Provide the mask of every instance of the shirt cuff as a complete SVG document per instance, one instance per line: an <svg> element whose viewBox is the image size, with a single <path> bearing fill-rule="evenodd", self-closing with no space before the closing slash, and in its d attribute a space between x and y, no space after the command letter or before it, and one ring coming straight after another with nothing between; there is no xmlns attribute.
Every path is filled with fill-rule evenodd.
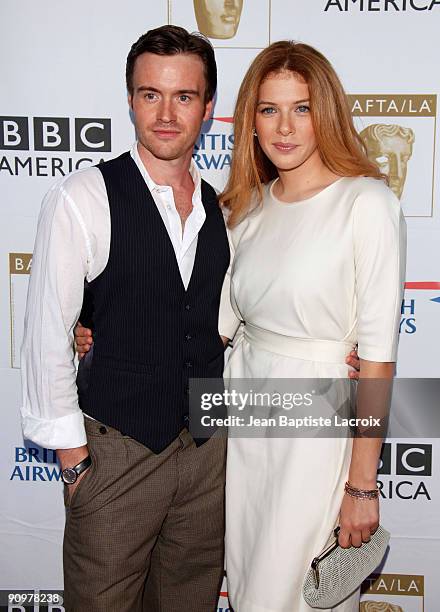
<svg viewBox="0 0 440 612"><path fill-rule="evenodd" d="M23 436L44 448L53 449L62 449L77 448L87 444L87 439L84 424L84 417L82 411L78 411L63 417L52 419L42 419L29 414L22 414L22 420Z"/></svg>
<svg viewBox="0 0 440 612"><path fill-rule="evenodd" d="M378 347L380 346L367 345L359 343L358 350L357 350L359 358L371 361L380 363L395 362L397 361L397 347L390 348Z"/></svg>

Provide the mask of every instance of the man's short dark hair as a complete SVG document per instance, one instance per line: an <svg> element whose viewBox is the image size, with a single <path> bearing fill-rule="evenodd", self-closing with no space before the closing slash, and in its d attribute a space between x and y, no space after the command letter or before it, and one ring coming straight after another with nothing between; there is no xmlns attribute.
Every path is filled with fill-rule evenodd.
<svg viewBox="0 0 440 612"><path fill-rule="evenodd" d="M214 96L217 86L217 69L213 47L209 41L202 35L198 33L190 33L182 27L171 25L166 25L150 30L144 34L133 44L127 57L126 70L126 83L128 92L133 95L133 72L136 59L142 54L147 52L158 55L169 56L180 54L193 54L199 57L203 63L206 84L205 95L205 103L209 102Z"/></svg>

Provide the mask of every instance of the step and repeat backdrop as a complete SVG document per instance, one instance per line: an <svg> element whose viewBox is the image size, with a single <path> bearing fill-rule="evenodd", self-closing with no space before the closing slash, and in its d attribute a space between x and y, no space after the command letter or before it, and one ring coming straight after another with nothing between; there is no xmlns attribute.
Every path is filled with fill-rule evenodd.
<svg viewBox="0 0 440 612"><path fill-rule="evenodd" d="M440 214L438 128L440 0L132 0L128 3L104 0L61 3L55 0L22 2L3 0L0 8L1 34L0 183L1 188L0 313L0 374L2 417L0 432L0 589L62 590L61 544L64 521L62 485L54 451L40 448L22 438L20 423L20 351L26 295L37 219L43 195L53 183L69 173L122 153L136 138L127 105L124 76L126 55L132 43L146 30L169 22L203 32L214 43L219 69L219 85L213 119L205 124L193 156L204 177L220 190L226 182L234 143L232 113L238 86L252 58L270 42L286 38L304 41L317 47L333 62L346 88L357 127L371 155L390 176L390 185L398 197L407 219L409 244L406 291L401 310L399 376L411 378L438 378L440 334ZM378 477L381 486L383 523L393 534L385 562L363 586L361 609L366 612L436 612L439 608L438 562L440 551L440 444L436 438L390 438L385 442ZM219 602L219 610L228 611L226 578ZM416 418L418 407L416 397L405 406Z"/></svg>

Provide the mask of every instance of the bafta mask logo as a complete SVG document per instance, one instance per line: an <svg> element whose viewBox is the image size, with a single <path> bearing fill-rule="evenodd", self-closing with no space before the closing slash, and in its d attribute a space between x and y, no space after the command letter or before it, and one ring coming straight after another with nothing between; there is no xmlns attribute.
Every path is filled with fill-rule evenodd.
<svg viewBox="0 0 440 612"><path fill-rule="evenodd" d="M379 165L381 171L389 177L389 183L391 188L399 199L401 198L405 183L407 172L407 164L412 154L413 144L415 140L415 136L412 129L403 127L398 125L372 124L360 132L360 136L364 141L366 146L369 159Z"/></svg>
<svg viewBox="0 0 440 612"><path fill-rule="evenodd" d="M360 612L404 612L402 607L398 605L385 602L369 601L365 601L360 603Z"/></svg>
<svg viewBox="0 0 440 612"><path fill-rule="evenodd" d="M240 20L243 4L243 0L194 0L194 9L199 31L209 38L220 39L228 39L232 38L236 35Z"/></svg>

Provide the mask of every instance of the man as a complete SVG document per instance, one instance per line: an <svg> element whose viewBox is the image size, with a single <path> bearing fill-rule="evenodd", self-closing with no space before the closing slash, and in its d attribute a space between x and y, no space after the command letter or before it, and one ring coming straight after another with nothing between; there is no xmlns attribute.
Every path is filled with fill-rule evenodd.
<svg viewBox="0 0 440 612"><path fill-rule="evenodd" d="M188 417L188 383L190 377L222 377L224 347L217 330L220 292L229 261L229 249L223 218L213 189L203 181L190 159L202 122L210 117L217 79L214 52L208 40L171 25L148 31L130 48L126 73L129 104L133 112L138 141L129 154L74 174L52 188L46 197L39 220L29 291L22 356L24 394L23 419L24 435L43 446L56 449L64 479L67 514L64 542L65 605L68 612L214 610L223 573L223 512L225 439L215 437L197 446L186 428ZM94 352L88 388L81 390L79 409L72 350L73 330L81 310L84 279L93 298Z"/></svg>

